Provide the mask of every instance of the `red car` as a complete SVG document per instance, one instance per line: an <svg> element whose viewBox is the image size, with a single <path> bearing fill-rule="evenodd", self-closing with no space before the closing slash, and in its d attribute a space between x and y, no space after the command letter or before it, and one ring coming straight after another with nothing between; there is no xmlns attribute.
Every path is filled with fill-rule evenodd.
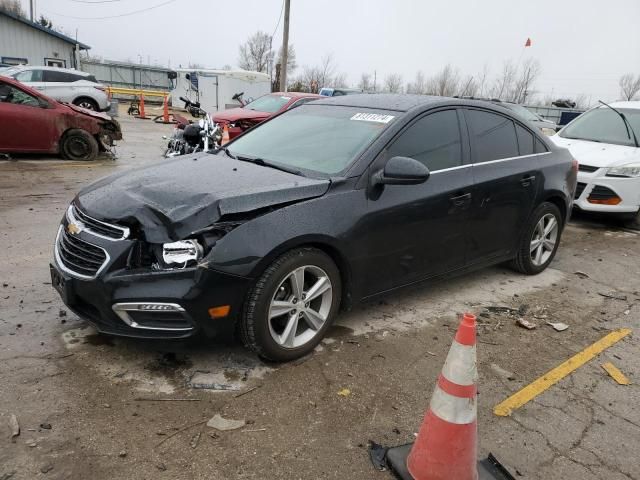
<svg viewBox="0 0 640 480"><path fill-rule="evenodd" d="M106 114L84 109L71 104L63 104L11 78L0 76L0 153L38 153L59 154L70 160L93 160L100 150L106 150L112 145L114 140L120 140L122 135L119 123Z"/></svg>
<svg viewBox="0 0 640 480"><path fill-rule="evenodd" d="M242 107L224 110L213 116L213 121L222 125L229 124L229 137L231 139L239 135L244 131L265 120L279 113L303 104L323 97L317 94L293 92L275 92L260 97Z"/></svg>

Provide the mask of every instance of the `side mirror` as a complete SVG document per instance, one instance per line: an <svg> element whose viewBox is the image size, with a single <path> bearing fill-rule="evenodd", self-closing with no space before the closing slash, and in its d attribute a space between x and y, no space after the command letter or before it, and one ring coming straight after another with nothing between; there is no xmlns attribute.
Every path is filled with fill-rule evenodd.
<svg viewBox="0 0 640 480"><path fill-rule="evenodd" d="M423 164L412 158L397 156L389 159L384 168L373 175L373 180L374 184L391 185L415 185L423 183L430 177L430 170Z"/></svg>

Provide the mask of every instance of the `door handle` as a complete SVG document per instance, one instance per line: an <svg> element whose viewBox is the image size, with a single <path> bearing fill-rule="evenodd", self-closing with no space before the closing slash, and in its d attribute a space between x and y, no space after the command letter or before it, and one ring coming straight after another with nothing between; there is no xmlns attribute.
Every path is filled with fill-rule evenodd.
<svg viewBox="0 0 640 480"><path fill-rule="evenodd" d="M523 187L527 187L531 185L535 180L535 175L531 175L529 176L523 177L520 181L520 182Z"/></svg>
<svg viewBox="0 0 640 480"><path fill-rule="evenodd" d="M471 193L467 193L465 194L459 195L451 197L450 196L450 201L452 202L455 207L461 207L469 203L471 199Z"/></svg>

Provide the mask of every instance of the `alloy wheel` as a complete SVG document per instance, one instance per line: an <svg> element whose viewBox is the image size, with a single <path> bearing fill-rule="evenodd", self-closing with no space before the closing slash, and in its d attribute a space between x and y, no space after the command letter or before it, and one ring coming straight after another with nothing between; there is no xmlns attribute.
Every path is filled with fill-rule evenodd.
<svg viewBox="0 0 640 480"><path fill-rule="evenodd" d="M84 100L86 101L80 101L78 104L79 107L89 110L95 110L94 105L92 102L88 101Z"/></svg>
<svg viewBox="0 0 640 480"><path fill-rule="evenodd" d="M530 252L531 260L534 266L539 267L545 264L550 258L554 251L558 237L559 225L556 216L550 213L548 213L541 217L534 230L530 244Z"/></svg>
<svg viewBox="0 0 640 480"><path fill-rule="evenodd" d="M311 341L323 327L329 316L333 300L332 283L327 273L321 268L311 265L306 265L295 269L285 276L273 295L269 308L268 315L269 331L274 341L283 348L291 349L300 347Z"/></svg>

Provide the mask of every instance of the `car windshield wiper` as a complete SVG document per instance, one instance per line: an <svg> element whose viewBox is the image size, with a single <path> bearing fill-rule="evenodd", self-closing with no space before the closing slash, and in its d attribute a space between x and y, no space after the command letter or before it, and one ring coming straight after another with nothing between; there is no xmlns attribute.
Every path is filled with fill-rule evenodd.
<svg viewBox="0 0 640 480"><path fill-rule="evenodd" d="M282 171L300 176L305 176L301 171L293 168L278 164L270 162L258 157L249 157L237 155L236 157L238 160L256 164L258 165L275 169Z"/></svg>
<svg viewBox="0 0 640 480"><path fill-rule="evenodd" d="M628 120L624 114L620 111L611 106L603 101L599 100L599 102L612 110L618 114L624 122L628 137L631 141L632 137L631 134L633 134L633 139L636 148L640 147L636 134Z"/></svg>
<svg viewBox="0 0 640 480"><path fill-rule="evenodd" d="M233 159L237 159L237 157L232 154L231 153L228 148L229 147L220 146L218 148L217 146L217 151L224 151L226 155Z"/></svg>

